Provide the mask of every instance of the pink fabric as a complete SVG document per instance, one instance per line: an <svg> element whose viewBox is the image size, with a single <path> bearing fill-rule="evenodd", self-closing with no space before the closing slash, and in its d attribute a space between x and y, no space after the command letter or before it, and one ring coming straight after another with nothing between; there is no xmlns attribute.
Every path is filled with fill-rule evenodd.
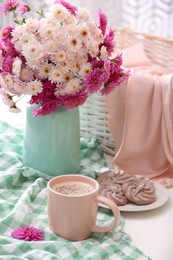
<svg viewBox="0 0 173 260"><path fill-rule="evenodd" d="M151 63L147 56L146 55L144 49L143 44L144 43L140 42L122 50L123 58L123 65L128 68L136 67L137 66L142 66L151 65Z"/></svg>
<svg viewBox="0 0 173 260"><path fill-rule="evenodd" d="M117 153L113 160L113 165L117 168L125 171L132 175L136 174L140 174L150 178L159 180L162 179L164 183L166 178L173 178L173 102L170 101L173 99L173 75L164 75L161 69L152 65L148 59L148 64L143 61L144 54L141 48L139 53L134 55L138 57L138 61L135 60L134 67L132 60L127 62L133 66L129 80L106 97L106 102L108 113L108 123L118 149ZM126 61L128 57L128 53L126 49ZM131 52L129 57L132 57ZM123 65L127 67L125 63Z"/></svg>

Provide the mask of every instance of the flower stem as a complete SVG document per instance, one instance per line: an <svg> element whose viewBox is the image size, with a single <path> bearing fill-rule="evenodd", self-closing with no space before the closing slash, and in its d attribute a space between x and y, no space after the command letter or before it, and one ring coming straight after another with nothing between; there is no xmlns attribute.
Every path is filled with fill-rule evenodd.
<svg viewBox="0 0 173 260"><path fill-rule="evenodd" d="M43 10L39 11L35 9L31 8L30 7L30 11L31 11L39 15L44 18L45 18L45 16Z"/></svg>
<svg viewBox="0 0 173 260"><path fill-rule="evenodd" d="M14 16L14 22L19 25L22 25L23 24L23 20L21 23L17 17L15 10L12 10L12 12Z"/></svg>

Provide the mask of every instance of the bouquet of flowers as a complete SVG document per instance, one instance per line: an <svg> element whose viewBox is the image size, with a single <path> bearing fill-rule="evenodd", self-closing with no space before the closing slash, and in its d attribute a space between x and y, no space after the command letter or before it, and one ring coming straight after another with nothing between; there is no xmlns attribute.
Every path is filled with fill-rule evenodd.
<svg viewBox="0 0 173 260"><path fill-rule="evenodd" d="M40 107L34 110L34 116L48 114L56 110L60 105L70 109L82 105L88 98L93 93L107 94L122 82L129 76L129 72L123 70L121 54L117 54L114 58L111 58L115 45L115 41L114 36L115 32L112 28L107 28L107 17L100 9L98 12L98 24L91 20L89 13L85 8L78 8L63 0L56 0L47 12L39 11L33 9L28 4L19 2L16 0L10 0L1 6L0 12L6 14L11 11L14 15L14 19L15 25L7 26L1 30L0 41L0 90L4 103L9 106L10 111L19 112L18 102L22 97L26 95L30 97L29 104L40 104ZM27 12L36 12L39 19L29 18L23 18ZM17 14L24 16L19 20Z"/></svg>

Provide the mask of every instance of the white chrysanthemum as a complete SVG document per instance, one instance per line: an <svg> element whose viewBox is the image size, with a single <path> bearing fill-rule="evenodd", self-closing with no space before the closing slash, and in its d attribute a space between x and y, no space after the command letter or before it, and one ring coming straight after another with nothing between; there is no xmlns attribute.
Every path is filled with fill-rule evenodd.
<svg viewBox="0 0 173 260"><path fill-rule="evenodd" d="M85 63L87 64L83 64L82 63L81 68L79 72L80 75L85 76L89 74L92 70L91 65L90 63Z"/></svg>
<svg viewBox="0 0 173 260"><path fill-rule="evenodd" d="M76 22L76 20L74 16L75 15L73 15L69 13L68 13L65 18L64 21L64 23L72 25L72 24Z"/></svg>
<svg viewBox="0 0 173 260"><path fill-rule="evenodd" d="M69 94L77 92L80 88L81 87L80 84L80 80L78 79L73 79L69 81L66 85L66 90L68 94L69 92Z"/></svg>
<svg viewBox="0 0 173 260"><path fill-rule="evenodd" d="M41 21L36 19L29 18L26 20L26 24L24 24L26 31L31 32L38 32L41 26Z"/></svg>
<svg viewBox="0 0 173 260"><path fill-rule="evenodd" d="M27 82L33 79L33 72L27 67L23 68L22 68L20 72L20 78L19 76L20 80L21 80L25 82Z"/></svg>
<svg viewBox="0 0 173 260"><path fill-rule="evenodd" d="M80 70L80 64L78 60L76 60L72 65L72 72L75 73L79 72Z"/></svg>
<svg viewBox="0 0 173 260"><path fill-rule="evenodd" d="M35 81L31 81L27 83L26 87L26 91L28 95L35 95L42 92L42 85L41 81L37 80L33 80Z"/></svg>
<svg viewBox="0 0 173 260"><path fill-rule="evenodd" d="M68 40L69 46L72 50L76 50L81 48L82 46L81 40L76 36L73 36L69 37L69 42Z"/></svg>
<svg viewBox="0 0 173 260"><path fill-rule="evenodd" d="M14 44L15 49L19 52L23 51L22 50L22 47L20 43L18 42L20 41L16 41Z"/></svg>
<svg viewBox="0 0 173 260"><path fill-rule="evenodd" d="M91 42L88 44L88 48L90 53L92 57L96 57L97 56L99 51L99 47L97 43L98 42Z"/></svg>
<svg viewBox="0 0 173 260"><path fill-rule="evenodd" d="M81 8L83 7L79 8L78 8L76 16L79 21L87 21L91 18L90 17L88 10L85 8Z"/></svg>
<svg viewBox="0 0 173 260"><path fill-rule="evenodd" d="M0 94L2 90L2 88L6 87L6 85L4 81L4 76L3 78L0 74Z"/></svg>
<svg viewBox="0 0 173 260"><path fill-rule="evenodd" d="M57 82L58 83L63 81L63 74L61 70L57 68L55 69L53 69L50 74L49 77L49 79L53 82Z"/></svg>
<svg viewBox="0 0 173 260"><path fill-rule="evenodd" d="M63 81L66 83L70 81L70 80L74 78L73 74L70 72L66 73L63 75Z"/></svg>
<svg viewBox="0 0 173 260"><path fill-rule="evenodd" d="M86 41L87 41L89 36L89 32L87 26L83 25L80 29L79 32L81 40L85 42Z"/></svg>
<svg viewBox="0 0 173 260"><path fill-rule="evenodd" d="M41 28L39 32L41 37L47 39L53 38L54 34L55 34L55 30L53 26L52 25L44 24Z"/></svg>
<svg viewBox="0 0 173 260"><path fill-rule="evenodd" d="M57 43L66 44L67 37L65 32L62 30L57 30L55 37L56 37L57 41Z"/></svg>
<svg viewBox="0 0 173 260"><path fill-rule="evenodd" d="M76 59L76 52L70 49L67 49L67 59L69 62L70 67L72 64Z"/></svg>
<svg viewBox="0 0 173 260"><path fill-rule="evenodd" d="M53 67L49 64L47 63L41 66L40 67L39 72L39 76L42 78L48 78L51 72L52 68Z"/></svg>
<svg viewBox="0 0 173 260"><path fill-rule="evenodd" d="M66 31L69 36L71 35L74 36L79 34L80 26L75 24L69 24L67 25L66 26Z"/></svg>
<svg viewBox="0 0 173 260"><path fill-rule="evenodd" d="M64 88L58 88L54 93L56 97L63 96L65 96L67 93Z"/></svg>
<svg viewBox="0 0 173 260"><path fill-rule="evenodd" d="M15 26L14 30L12 32L12 37L13 35L12 41L13 43L19 39L23 34L27 32L25 25L19 25L21 26L17 25L19 26Z"/></svg>
<svg viewBox="0 0 173 260"><path fill-rule="evenodd" d="M48 40L44 43L44 47L43 45L45 53L52 54L57 51L58 45L56 44L58 43L53 40Z"/></svg>
<svg viewBox="0 0 173 260"><path fill-rule="evenodd" d="M23 85L18 82L14 82L13 84L13 88L16 92L20 94L24 94L25 93Z"/></svg>
<svg viewBox="0 0 173 260"><path fill-rule="evenodd" d="M36 41L36 39L34 35L35 34L29 33L25 33L21 36L20 36L18 41L20 45L24 45L34 41Z"/></svg>
<svg viewBox="0 0 173 260"><path fill-rule="evenodd" d="M56 61L60 62L64 62L67 58L67 55L65 51L64 50L60 50L56 52L58 53L55 54L55 57Z"/></svg>
<svg viewBox="0 0 173 260"><path fill-rule="evenodd" d="M106 59L108 58L108 54L107 49L105 46L102 46L100 51L101 55L100 54L101 59L105 60Z"/></svg>
<svg viewBox="0 0 173 260"><path fill-rule="evenodd" d="M69 61L66 61L59 63L59 67L60 67L63 73L68 73L66 72L70 71L71 65Z"/></svg>
<svg viewBox="0 0 173 260"><path fill-rule="evenodd" d="M84 50L82 53L81 51L78 55L78 61L79 59L81 64L86 63L87 63L88 59L88 52L87 54Z"/></svg>
<svg viewBox="0 0 173 260"><path fill-rule="evenodd" d="M26 44L28 45L23 46L23 50L22 52L25 57L25 58L30 60L32 59L34 60L42 58L44 54L43 50L43 46L38 42L33 42L35 43Z"/></svg>
<svg viewBox="0 0 173 260"><path fill-rule="evenodd" d="M38 70L40 68L41 62L39 59L27 59L27 66L31 68L33 70Z"/></svg>
<svg viewBox="0 0 173 260"><path fill-rule="evenodd" d="M18 77L20 74L22 64L22 62L20 58L16 57L14 60L12 67L12 70L13 74L17 75Z"/></svg>
<svg viewBox="0 0 173 260"><path fill-rule="evenodd" d="M62 5L61 4L58 4L54 5L49 9L52 14L53 14L54 18L58 20L59 21L63 21L66 17L68 13L67 9Z"/></svg>
<svg viewBox="0 0 173 260"><path fill-rule="evenodd" d="M93 21L89 21L88 20L87 25L91 34L94 35L96 30L98 30L98 28L95 22Z"/></svg>
<svg viewBox="0 0 173 260"><path fill-rule="evenodd" d="M8 74L3 77L4 85L4 86L2 84L2 87L6 88L5 87L8 86L12 86L13 84L13 80L11 75L9 74Z"/></svg>
<svg viewBox="0 0 173 260"><path fill-rule="evenodd" d="M9 109L9 112L16 113L20 113L21 111L21 109L17 107L13 106L12 105Z"/></svg>
<svg viewBox="0 0 173 260"><path fill-rule="evenodd" d="M8 105L6 106L10 107L14 105L14 102L6 92L2 91L1 92L0 94L2 95L2 99L5 105Z"/></svg>
<svg viewBox="0 0 173 260"><path fill-rule="evenodd" d="M98 43L98 44L103 42L103 40L104 38L102 33L100 29L96 27L95 32L93 35L93 37Z"/></svg>
<svg viewBox="0 0 173 260"><path fill-rule="evenodd" d="M45 22L49 22L47 23L52 24L52 26L56 26L57 24L57 19L55 19L53 14L49 12L46 12L45 15L45 19L42 19L47 21Z"/></svg>

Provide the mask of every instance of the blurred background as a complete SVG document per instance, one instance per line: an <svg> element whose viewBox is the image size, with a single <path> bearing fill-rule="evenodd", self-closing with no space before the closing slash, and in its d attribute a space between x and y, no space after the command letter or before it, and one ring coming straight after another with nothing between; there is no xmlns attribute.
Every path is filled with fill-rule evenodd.
<svg viewBox="0 0 173 260"><path fill-rule="evenodd" d="M173 38L173 0L93 0L67 0L69 3L85 7L89 10L92 17L95 21L97 18L97 11L100 7L106 14L109 20L109 25L115 28L120 27L127 27L133 29L137 31L149 33L156 34ZM37 8L42 9L52 4L53 0L24 0L23 2L28 3ZM12 17L8 18L4 15L1 15L4 17L0 19L0 29L6 24L12 23ZM6 0L0 0L0 4L6 2Z"/></svg>

